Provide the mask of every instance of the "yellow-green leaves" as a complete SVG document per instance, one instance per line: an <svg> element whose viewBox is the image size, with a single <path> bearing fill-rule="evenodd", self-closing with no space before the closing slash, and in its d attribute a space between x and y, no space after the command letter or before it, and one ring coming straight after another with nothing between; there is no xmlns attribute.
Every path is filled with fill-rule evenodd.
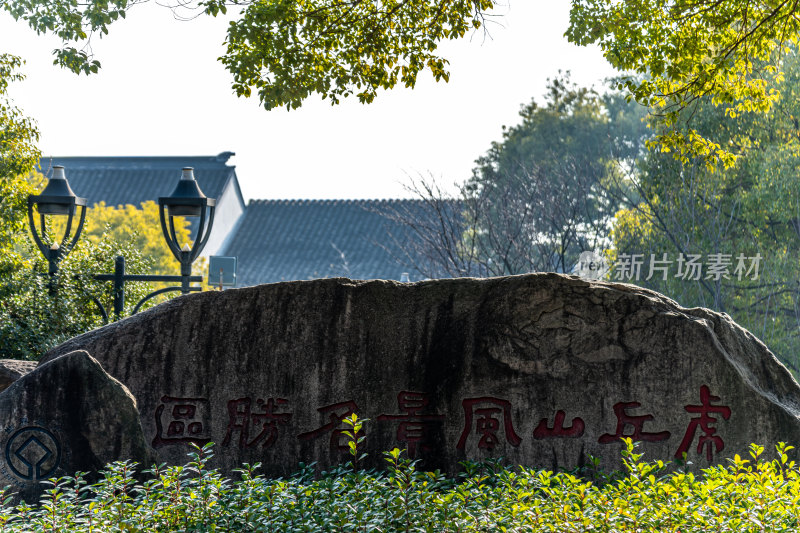
<svg viewBox="0 0 800 533"><path fill-rule="evenodd" d="M8 83L24 79L19 70L23 62L19 57L0 53L0 278L19 267L16 255L12 251L20 243L20 234L26 226L27 195L35 193L33 185L27 178L40 156L37 145L39 133L34 121L27 117L7 96Z"/></svg>
<svg viewBox="0 0 800 533"><path fill-rule="evenodd" d="M800 58L796 50L788 48L780 59L781 75L759 89L763 94L774 96L770 110L765 113L746 100L731 107L715 96L701 97L680 115L692 118L690 126L680 121L669 124L665 118L652 126L659 139L648 142L651 150L637 161L636 182L643 201L633 202L617 215L612 233L616 254L642 254L645 266L667 254L672 266L668 275L660 276L657 270L649 281L643 273L639 284L668 295L687 307L702 306L729 313L735 321L756 334L794 373L799 370L797 355L800 341L795 333L800 323L793 312L800 293L797 289L799 233L797 223L800 206L800 178L797 171L800 159ZM732 274L739 263L738 256L761 257L758 280L749 275L731 275L716 282L707 270L695 276L678 269L677 259L699 253L704 259L715 253L730 254ZM681 151L687 146L694 155Z"/></svg>
<svg viewBox="0 0 800 533"><path fill-rule="evenodd" d="M799 5L795 2L732 0L573 0L570 25L566 35L571 41L581 45L598 44L611 64L630 75L624 85L638 101L653 109L653 113L663 119L668 129L691 117L680 113L705 95L711 95L715 104L736 115L747 112L766 113L780 95L766 89L769 84L781 82L781 54L785 46L796 42L800 31ZM717 145L712 139L699 139L696 130L677 137L661 131L656 139L680 160L698 156L708 158L708 166L731 168L736 160L730 147Z"/></svg>
<svg viewBox="0 0 800 533"><path fill-rule="evenodd" d="M97 244L104 240L109 239L121 246L130 246L139 250L153 262L153 274L172 275L179 271L179 265L165 243L161 231L158 205L152 201L147 201L137 207L132 205L108 206L103 202L94 205L88 214L82 238ZM176 234L180 242L190 242L188 222L182 216L176 219Z"/></svg>

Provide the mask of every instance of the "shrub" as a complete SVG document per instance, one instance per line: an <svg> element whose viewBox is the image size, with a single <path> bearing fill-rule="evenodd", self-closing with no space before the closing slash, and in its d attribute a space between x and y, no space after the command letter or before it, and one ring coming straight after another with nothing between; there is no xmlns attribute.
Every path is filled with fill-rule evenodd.
<svg viewBox="0 0 800 533"><path fill-rule="evenodd" d="M313 465L304 465L288 479L268 479L255 473L260 465L244 465L238 472L240 479L234 482L207 467L212 447L196 448L185 466L156 466L147 472L148 481L136 482L134 463L112 462L101 474L100 482L88 485L83 474L51 480L38 506L14 505L7 491L0 506L0 529L5 532L190 532L538 532L758 532L797 531L800 526L800 470L786 455L792 448L780 443L776 460L763 460L763 447L752 445L749 460L737 456L726 466L716 466L695 473L659 462L643 463L629 440L622 456L628 472L604 475L592 472L595 482L575 472L552 472L502 466L499 461L464 464L464 472L454 480L438 472L421 471L397 449L385 453L388 468L382 472L355 469L358 450L353 450L353 461L318 474Z"/></svg>

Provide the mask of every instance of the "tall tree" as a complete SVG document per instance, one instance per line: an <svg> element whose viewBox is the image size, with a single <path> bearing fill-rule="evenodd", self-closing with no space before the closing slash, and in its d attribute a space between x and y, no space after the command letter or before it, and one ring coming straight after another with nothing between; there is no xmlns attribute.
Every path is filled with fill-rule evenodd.
<svg viewBox="0 0 800 533"><path fill-rule="evenodd" d="M781 66L786 78L768 87L782 94L767 114L746 114L733 117L715 105L711 97L701 98L693 111L693 125L701 135L717 137L739 157L734 166L723 172L709 169L702 158L680 161L657 151L650 151L640 163L634 178L640 194L640 202L618 214L614 230L614 245L618 267L613 277L641 284L667 294L687 306L703 306L729 313L734 319L757 335L788 364L797 371L800 367L797 355L800 344L800 275L798 251L800 244L800 182L796 170L800 161L800 106L796 97L800 91L800 59L795 51L785 53ZM627 278L619 275L621 266L631 267L637 257L642 264L638 279L631 278L632 270L627 268Z"/></svg>
<svg viewBox="0 0 800 533"><path fill-rule="evenodd" d="M412 190L429 205L427 218L413 213L398 213L393 216L417 235L404 247L415 246L406 263L430 277L442 272L455 276L472 275L503 275L542 271L570 272L582 251L601 249L608 245L612 218L624 197L620 188L626 186L620 175L640 152L644 129L641 119L644 112L617 93L601 95L592 90L576 86L564 75L550 81L543 106L534 101L521 107L521 123L504 129L502 141L493 143L487 154L477 160L472 178L460 185L457 199L448 199L435 184L424 180L412 184Z"/></svg>
<svg viewBox="0 0 800 533"><path fill-rule="evenodd" d="M600 95L592 90L571 83L568 74L549 81L544 106L538 105L535 100L520 109L521 123L504 129L502 141L494 144L486 155L477 160L477 166L466 186L467 192L479 198L485 212L477 228L483 242L482 247L492 261L492 273L497 275L539 271L570 271L581 251L600 249L608 239L611 219L618 208L618 194L611 194L610 186L620 182L614 177L639 154L643 132L639 107L625 103L619 94Z"/></svg>

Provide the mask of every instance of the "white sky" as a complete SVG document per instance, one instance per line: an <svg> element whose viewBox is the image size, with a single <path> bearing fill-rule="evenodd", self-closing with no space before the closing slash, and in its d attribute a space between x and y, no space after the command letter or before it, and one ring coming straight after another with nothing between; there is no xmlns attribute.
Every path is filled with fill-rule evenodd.
<svg viewBox="0 0 800 533"><path fill-rule="evenodd" d="M373 104L363 106L354 99L334 107L314 96L298 110L263 110L256 99L236 98L230 87L230 76L216 59L222 53L227 19L203 17L187 22L175 21L170 11L153 3L133 7L125 20L115 22L103 40L93 40L93 51L102 64L100 74L79 77L52 65L51 51L59 45L59 40L38 35L6 14L0 15L0 50L24 57L27 80L11 86L11 94L18 106L38 121L42 135L40 145L45 156L98 156L213 155L230 149L245 198L389 198L409 196L402 186L411 176L433 174L444 186L469 178L474 161L501 137L501 126L516 124L520 105L535 97L541 101L547 78L570 69L577 84L601 86L601 79L614 73L596 49L571 46L563 36L568 24L569 2L556 0L513 0L510 6L497 9L499 24L490 24L491 41L478 32L470 39L445 43L440 50L450 61L450 83L437 83L425 75L413 90L402 88L380 93Z"/></svg>

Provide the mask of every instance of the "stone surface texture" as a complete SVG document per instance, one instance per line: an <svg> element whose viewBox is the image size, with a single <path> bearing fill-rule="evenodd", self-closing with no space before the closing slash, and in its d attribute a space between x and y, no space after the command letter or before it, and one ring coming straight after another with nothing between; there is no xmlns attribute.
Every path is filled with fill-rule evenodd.
<svg viewBox="0 0 800 533"><path fill-rule="evenodd" d="M0 359L0 391L4 390L21 377L33 370L37 365L37 361L26 361L10 359Z"/></svg>
<svg viewBox="0 0 800 533"><path fill-rule="evenodd" d="M422 462L421 467L458 471L460 461L503 456L508 462L546 468L575 467L595 455L607 469L620 467L621 436L641 441L645 458L671 460L683 453L699 467L747 452L750 442L770 446L782 440L800 446L800 386L761 342L726 316L703 309L685 309L662 295L629 285L596 282L555 274L534 274L502 278L437 280L410 284L332 279L283 283L180 297L151 310L71 340L51 351L44 360L79 349L88 351L136 397L145 436L160 461L184 464L190 443L215 442L215 465L228 473L243 462L262 462L267 474L284 475L295 470L299 462L319 461L320 469L347 460L339 419L352 411L366 419L366 467L383 465L381 452L398 446Z"/></svg>
<svg viewBox="0 0 800 533"><path fill-rule="evenodd" d="M105 372L99 363L84 351L75 351L41 365L15 382L0 395L0 485L8 486L29 503L36 502L44 487L40 481L81 471L95 471L118 459L130 459L149 466L156 459L144 438L135 399L123 385Z"/></svg>

